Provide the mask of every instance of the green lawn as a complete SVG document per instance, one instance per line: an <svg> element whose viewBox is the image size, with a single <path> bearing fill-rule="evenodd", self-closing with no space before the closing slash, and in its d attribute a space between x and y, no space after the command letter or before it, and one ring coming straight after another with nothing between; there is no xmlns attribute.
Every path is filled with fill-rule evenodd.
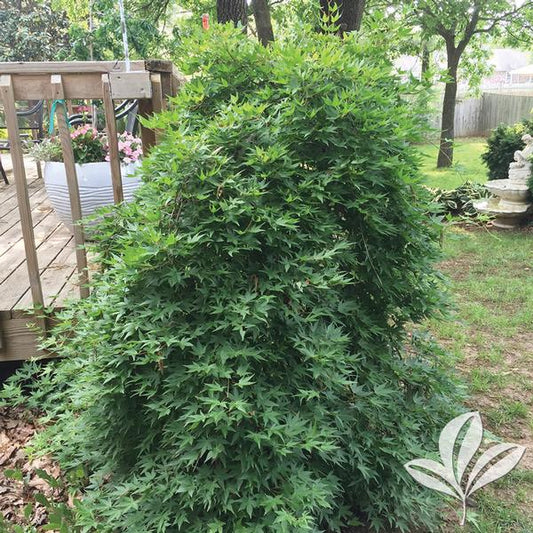
<svg viewBox="0 0 533 533"><path fill-rule="evenodd" d="M454 151L454 163L452 167L448 169L437 169L436 165L438 149L438 143L421 145L419 148L422 156L422 165L421 169L426 178L425 183L431 187L436 187L444 189L453 189L461 185L466 181L471 181L483 183L487 180L487 170L481 159L481 155L486 149L486 141L482 138L466 138L462 139L457 139Z"/></svg>
<svg viewBox="0 0 533 533"><path fill-rule="evenodd" d="M444 245L445 258L439 268L450 278L454 307L450 321L431 320L426 325L450 354L449 364L458 370L469 386L468 409L480 411L485 428L505 441L520 444L528 449L518 468L500 481L478 492L474 498L476 507L468 513L476 522L462 530L456 526L456 520L451 519L446 532L481 533L531 533L533 529L533 413L533 232L531 227L519 231L503 232L478 227L466 228L449 225L445 232Z"/></svg>

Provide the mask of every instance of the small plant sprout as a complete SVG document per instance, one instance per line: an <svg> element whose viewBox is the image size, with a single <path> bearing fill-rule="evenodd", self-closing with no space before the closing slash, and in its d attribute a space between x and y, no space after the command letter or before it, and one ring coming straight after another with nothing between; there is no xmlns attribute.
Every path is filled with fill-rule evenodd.
<svg viewBox="0 0 533 533"><path fill-rule="evenodd" d="M520 461L525 451L524 447L516 444L508 443L497 444L486 450L473 465L474 457L482 442L483 432L482 422L478 412L469 412L455 418L446 425L440 435L439 442L439 450L441 463L428 459L417 459L410 461L404 465L409 474L418 482L426 487L453 497L462 502L462 513L461 526L464 526L466 519L466 501L475 492L490 483L499 479L509 473Z"/></svg>

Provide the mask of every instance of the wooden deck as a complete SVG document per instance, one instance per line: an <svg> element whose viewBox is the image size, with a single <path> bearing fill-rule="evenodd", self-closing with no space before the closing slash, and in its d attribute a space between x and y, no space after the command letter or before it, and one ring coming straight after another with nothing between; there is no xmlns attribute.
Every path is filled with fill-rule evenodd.
<svg viewBox="0 0 533 533"><path fill-rule="evenodd" d="M0 361L26 358L36 355L35 335L28 327L32 316L27 312L32 305L28 275L13 173L9 154L1 153L2 161L11 184L7 185L0 181ZM28 158L25 163L41 281L46 307L60 308L66 299L78 296L74 239L68 228L59 221L48 200L42 179L38 177L36 164ZM28 337L21 343L21 337Z"/></svg>
<svg viewBox="0 0 533 533"><path fill-rule="evenodd" d="M74 219L80 219L82 211L73 150L66 110L69 101L98 100L103 102L104 115L111 159L111 173L114 201L119 204L123 198L115 109L117 101L138 100L138 116L147 117L164 109L169 98L176 95L184 79L170 61L149 60L126 63L121 61L101 62L0 62L0 96L16 174L22 181L18 182L19 196L18 200L14 183L7 185L0 183L0 361L23 359L37 355L36 334L27 328L28 324L37 323L47 330L54 318L43 318L43 313L27 311L33 301L48 311L60 308L69 297L87 297L90 262L85 249L86 240L82 227L74 225L74 237L57 219L47 200L42 180L37 177L36 164L25 158L20 137L20 124L16 102L32 100L53 100L58 107L54 121L59 133L69 192L70 207ZM144 126L141 120L140 131L144 153L147 154L157 141L156 132ZM6 169L12 170L11 160L2 154ZM10 179L14 182L15 178L11 170ZM23 177L25 166L27 179ZM77 288L78 276L81 281Z"/></svg>

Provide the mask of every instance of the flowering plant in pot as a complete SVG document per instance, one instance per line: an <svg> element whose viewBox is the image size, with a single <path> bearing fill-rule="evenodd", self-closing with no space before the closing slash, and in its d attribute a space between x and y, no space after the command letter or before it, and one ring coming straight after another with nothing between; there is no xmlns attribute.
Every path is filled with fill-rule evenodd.
<svg viewBox="0 0 533 533"><path fill-rule="evenodd" d="M111 173L109 146L107 136L100 133L90 125L83 125L70 132L76 168L83 217L89 216L101 207L113 204L114 200ZM68 226L73 226L66 174L60 140L58 137L52 137L34 146L30 152L34 159L44 162L44 179L47 192L51 202L60 219ZM138 188L141 182L140 178L133 176L142 156L142 144L139 138L126 132L118 135L118 144L123 184L124 201L132 200L134 191Z"/></svg>

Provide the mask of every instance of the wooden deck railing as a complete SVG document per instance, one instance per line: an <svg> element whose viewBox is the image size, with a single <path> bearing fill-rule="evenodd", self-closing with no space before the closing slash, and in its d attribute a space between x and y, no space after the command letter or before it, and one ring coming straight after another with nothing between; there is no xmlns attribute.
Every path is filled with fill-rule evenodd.
<svg viewBox="0 0 533 533"><path fill-rule="evenodd" d="M139 115L146 116L165 108L168 97L176 94L182 79L169 61L149 60L131 62L131 71L127 72L123 62L60 62L38 63L0 63L0 97L3 102L6 123L11 144L11 152L18 204L33 306L44 307L44 300L34 236L33 223L23 158L23 150L16 111L16 102L30 100L49 100L55 102L55 112L65 165L74 230L80 297L86 297L89 293L84 229L79 222L82 215L74 157L67 119L67 105L70 100L102 100L111 158L111 165L114 199L116 203L123 201L121 170L118 152L117 128L114 111L114 100L139 99ZM156 141L156 133L141 126L141 136L145 154Z"/></svg>

